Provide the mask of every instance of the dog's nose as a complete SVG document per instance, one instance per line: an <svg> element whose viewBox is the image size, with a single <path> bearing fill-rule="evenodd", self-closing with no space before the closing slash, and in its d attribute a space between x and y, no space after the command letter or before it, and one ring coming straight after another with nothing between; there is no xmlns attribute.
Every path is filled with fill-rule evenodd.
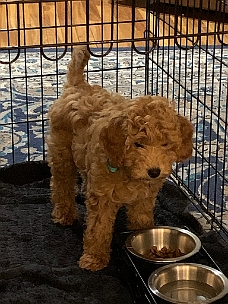
<svg viewBox="0 0 228 304"><path fill-rule="evenodd" d="M156 168L152 168L148 170L148 175L152 178L157 178L160 174L161 171L160 168L154 167Z"/></svg>

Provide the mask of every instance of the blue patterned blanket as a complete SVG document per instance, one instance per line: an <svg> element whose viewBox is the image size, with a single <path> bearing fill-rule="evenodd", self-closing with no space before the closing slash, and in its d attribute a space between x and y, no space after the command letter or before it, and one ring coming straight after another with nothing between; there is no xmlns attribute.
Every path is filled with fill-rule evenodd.
<svg viewBox="0 0 228 304"><path fill-rule="evenodd" d="M126 50L112 51L106 56L102 58L92 56L88 66L88 79L90 83L101 85L111 91L118 91L127 97L135 97L146 93L162 95L177 101L176 106L181 114L187 115L193 123L195 128L194 141L195 151L192 159L179 167L179 176L192 191L204 200L208 207L220 217L220 212L227 209L226 202L228 197L227 134L227 110L228 48L207 49L207 52L199 48L187 51L175 48L167 49L160 48L153 51L149 56L149 62L147 66L145 56L134 51ZM47 119L47 112L49 107L62 91L68 62L70 58L70 52L63 54L59 49L57 53L52 50L44 51L45 56L40 55L40 50L31 49L17 53L0 52L0 60L4 62L13 61L12 64L0 64L0 165L4 166L29 160L36 161L44 159L46 154L45 137L48 128ZM228 218L223 217L224 224L228 225ZM64 56L56 61L54 58ZM148 82L144 82L147 74Z"/></svg>

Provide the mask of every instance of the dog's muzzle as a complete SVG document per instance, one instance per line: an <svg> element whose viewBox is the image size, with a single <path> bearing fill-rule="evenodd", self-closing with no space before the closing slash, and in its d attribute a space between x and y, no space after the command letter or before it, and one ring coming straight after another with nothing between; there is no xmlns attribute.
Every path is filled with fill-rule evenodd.
<svg viewBox="0 0 228 304"><path fill-rule="evenodd" d="M148 169L148 175L152 178L157 178L160 174L161 171L160 168L156 167L154 168L152 168Z"/></svg>

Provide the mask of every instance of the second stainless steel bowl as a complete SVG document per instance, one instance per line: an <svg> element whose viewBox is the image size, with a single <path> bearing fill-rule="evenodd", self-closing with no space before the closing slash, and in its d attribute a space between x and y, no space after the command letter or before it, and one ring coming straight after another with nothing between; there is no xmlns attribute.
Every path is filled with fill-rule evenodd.
<svg viewBox="0 0 228 304"><path fill-rule="evenodd" d="M228 281L224 274L213 268L204 265L191 263L174 263L159 268L151 274L148 280L148 284L153 293L159 297L171 303L184 304L204 304L213 303L226 295L228 291Z"/></svg>

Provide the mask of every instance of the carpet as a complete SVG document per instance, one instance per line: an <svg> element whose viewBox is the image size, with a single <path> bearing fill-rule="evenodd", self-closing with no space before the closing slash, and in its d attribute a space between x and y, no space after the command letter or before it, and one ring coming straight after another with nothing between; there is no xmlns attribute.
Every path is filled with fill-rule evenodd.
<svg viewBox="0 0 228 304"><path fill-rule="evenodd" d="M82 304L131 304L135 303L123 274L119 266L121 262L118 252L117 240L122 232L126 230L126 215L123 208L119 211L115 225L112 247L112 254L110 263L108 267L95 273L80 269L77 262L82 252L82 237L84 225L85 208L83 198L79 198L79 219L72 227L64 227L52 223L51 218L52 205L49 198L49 186L50 170L45 162L27 162L0 169L0 304L7 304L61 304L75 303ZM228 248L215 232L205 233L200 225L188 211L190 202L177 186L167 181L159 193L155 209L155 219L156 225L170 225L180 227L187 226L202 239L203 244L216 260L224 273L228 276Z"/></svg>
<svg viewBox="0 0 228 304"><path fill-rule="evenodd" d="M226 102L228 89L227 85L228 47L201 49L197 47L187 51L175 47L166 49L161 47L154 50L149 57L149 64L146 65L145 55L138 53L143 50L134 51L127 49L112 50L108 55L102 58L92 56L88 66L87 76L90 83L101 85L111 91L118 91L127 97L134 97L145 94L145 76L148 72L148 84L147 93L162 95L177 100L177 106L180 113L189 116L195 128L194 139L194 154L190 161L178 166L178 174L190 190L198 196L209 212L213 213L217 219L222 221L224 227L228 227L227 203L228 199L227 133L226 118L227 113ZM45 57L36 49L21 50L19 55L17 51L5 52L0 52L0 58L2 62L12 61L12 64L1 64L0 78L0 165L2 166L29 161L39 161L45 159L46 154L45 135L48 129L47 118L47 112L50 106L61 92L65 79L67 64L70 58L70 51L65 54L62 48L50 50L44 50ZM100 55L101 50L92 50Z"/></svg>

